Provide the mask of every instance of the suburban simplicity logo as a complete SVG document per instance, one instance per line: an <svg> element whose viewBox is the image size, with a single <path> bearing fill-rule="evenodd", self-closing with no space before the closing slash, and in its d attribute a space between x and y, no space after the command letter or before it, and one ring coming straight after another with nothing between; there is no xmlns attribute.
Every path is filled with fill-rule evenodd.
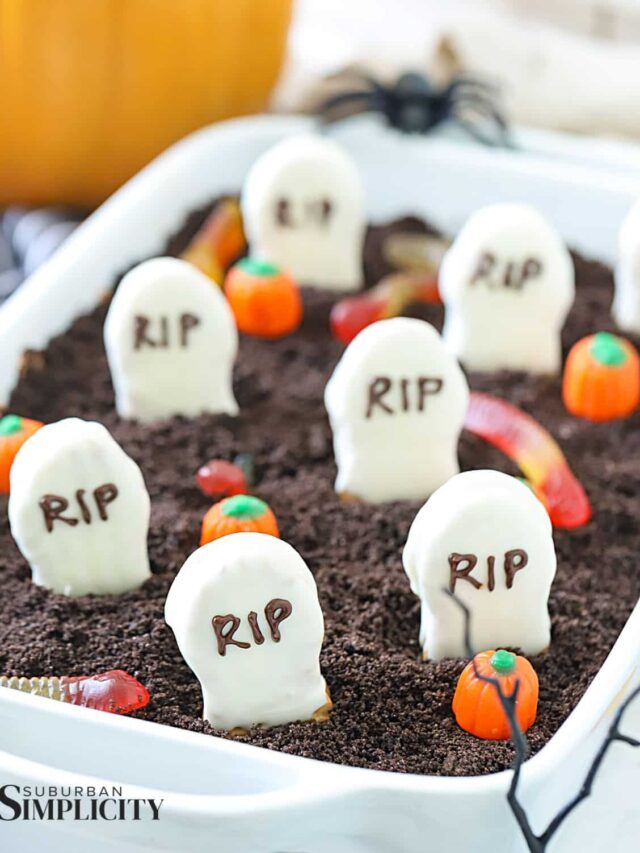
<svg viewBox="0 0 640 853"><path fill-rule="evenodd" d="M159 821L163 799L141 798L131 798L124 795L122 787L62 786L37 786L7 784L0 786L0 821L26 820L31 821Z"/></svg>

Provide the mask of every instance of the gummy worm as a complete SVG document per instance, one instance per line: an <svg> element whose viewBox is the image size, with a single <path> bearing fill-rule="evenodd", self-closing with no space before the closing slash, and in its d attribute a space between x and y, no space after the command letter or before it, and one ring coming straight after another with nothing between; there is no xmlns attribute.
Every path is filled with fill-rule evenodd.
<svg viewBox="0 0 640 853"><path fill-rule="evenodd" d="M15 676L0 676L0 687L18 690L22 692L76 705L119 714L125 714L146 706L151 698L145 687L129 674L120 670L113 670L93 676L40 676L31 678Z"/></svg>
<svg viewBox="0 0 640 853"><path fill-rule="evenodd" d="M592 513L591 505L583 487L573 474L560 448L549 432L533 418L512 404L486 393L471 392L465 424L467 430L502 451L517 464L535 491L539 491L545 498L553 526L560 528L571 529L584 525L590 520Z"/></svg>

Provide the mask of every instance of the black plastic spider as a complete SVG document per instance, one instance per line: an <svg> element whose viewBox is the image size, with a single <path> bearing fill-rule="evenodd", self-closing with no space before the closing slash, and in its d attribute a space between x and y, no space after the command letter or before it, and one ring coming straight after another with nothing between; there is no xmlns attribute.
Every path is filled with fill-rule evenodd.
<svg viewBox="0 0 640 853"><path fill-rule="evenodd" d="M426 76L416 73L406 73L399 78L395 84L387 86L364 74L355 76L363 84L361 88L341 92L328 98L319 110L324 122L332 122L353 114L367 112L377 112L383 114L391 126L407 133L425 133L447 121L453 121L482 144L512 146L508 127L495 102L498 92L494 86L468 75L459 75L443 88L435 88Z"/></svg>

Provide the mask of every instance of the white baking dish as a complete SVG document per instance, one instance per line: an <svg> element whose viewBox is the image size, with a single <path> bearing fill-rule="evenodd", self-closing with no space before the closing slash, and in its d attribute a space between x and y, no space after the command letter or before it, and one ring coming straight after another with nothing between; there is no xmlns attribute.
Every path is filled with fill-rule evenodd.
<svg viewBox="0 0 640 853"><path fill-rule="evenodd" d="M148 723L60 705L6 690L0 692L0 784L75 785L122 784L125 796L164 798L159 822L0 822L0 850L47 851L225 850L229 853L436 853L500 853L525 849L505 799L510 773L463 779L408 776L327 765ZM331 131L351 150L363 174L370 217L375 221L405 213L419 213L451 232L478 206L497 200L524 200L534 203L556 224L568 243L594 257L613 262L619 224L640 190L639 158L630 147L607 147L616 161L609 169L589 144L538 133L520 137L531 153L489 150L452 138L409 138L385 129L376 121L362 118ZM78 316L93 309L116 275L132 263L157 253L188 211L221 193L237 191L254 157L283 136L307 128L308 119L264 117L235 121L200 131L164 154L106 203L0 310L0 405L5 404L16 381L23 350L42 348ZM618 701L640 678L640 606L635 609L612 652L578 706L548 745L525 765L521 795L539 831L579 785ZM592 798L571 817L554 842L553 851L636 851L640 835L640 812L636 807L634 786L640 782L640 752L617 744L607 759ZM625 730L640 733L640 707L630 708Z"/></svg>

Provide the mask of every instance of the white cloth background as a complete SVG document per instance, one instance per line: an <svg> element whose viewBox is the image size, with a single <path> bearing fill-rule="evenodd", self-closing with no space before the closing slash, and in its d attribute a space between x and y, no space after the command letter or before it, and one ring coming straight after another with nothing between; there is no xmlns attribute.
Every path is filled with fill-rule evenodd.
<svg viewBox="0 0 640 853"><path fill-rule="evenodd" d="M298 0L291 36L288 64L275 97L275 108L292 109L309 102L321 79L349 65L360 66L383 78L391 79L404 70L426 70L443 77L457 70L472 71L501 82L509 118L516 123L585 133L640 137L640 0L475 0L325 0Z"/></svg>

